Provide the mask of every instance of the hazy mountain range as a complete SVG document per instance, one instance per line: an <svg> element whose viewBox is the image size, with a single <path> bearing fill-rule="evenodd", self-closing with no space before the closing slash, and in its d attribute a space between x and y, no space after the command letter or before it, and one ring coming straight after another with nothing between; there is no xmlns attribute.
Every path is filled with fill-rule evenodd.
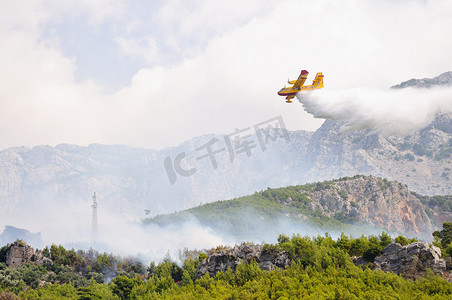
<svg viewBox="0 0 452 300"><path fill-rule="evenodd" d="M189 208L203 203L233 198L265 189L325 180L359 174L378 176L407 184L410 190L427 195L452 194L450 182L452 166L452 114L439 114L432 124L403 138L393 137L386 138L367 131L340 132L342 123L328 120L315 132L299 131L286 131L277 127L278 119L272 121L260 130L251 129L244 134L250 135L237 142L234 136L210 135L193 138L176 147L167 148L159 151L118 145L103 145L93 144L86 147L64 144L55 146L17 147L0 151L0 205L4 214L25 214L29 212L39 214L55 207L70 209L84 203L89 211L93 191L97 192L99 208L123 214L133 218L143 218L147 209L150 216ZM410 80L395 87L447 85L452 83L452 71L432 79ZM209 146L213 152L212 157L208 156Z"/></svg>

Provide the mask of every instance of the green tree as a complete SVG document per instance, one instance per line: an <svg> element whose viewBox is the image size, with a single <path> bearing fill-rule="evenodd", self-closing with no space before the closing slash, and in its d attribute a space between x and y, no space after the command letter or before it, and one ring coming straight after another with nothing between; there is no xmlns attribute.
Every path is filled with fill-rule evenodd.
<svg viewBox="0 0 452 300"><path fill-rule="evenodd" d="M61 283L65 283L70 284L77 288L80 287L84 287L88 285L89 281L83 276L79 274L75 273L71 267L67 265L63 265L58 267L55 271L56 277L56 282Z"/></svg>
<svg viewBox="0 0 452 300"><path fill-rule="evenodd" d="M23 299L43 299L50 300L71 299L80 299L77 293L77 289L73 286L69 284L50 284L36 289L29 289L19 294L19 297Z"/></svg>
<svg viewBox="0 0 452 300"><path fill-rule="evenodd" d="M366 249L363 253L363 258L368 261L371 262L373 262L376 256L380 255L382 250L383 250L383 247L378 238L374 236L370 236L368 239L369 242L367 250Z"/></svg>
<svg viewBox="0 0 452 300"><path fill-rule="evenodd" d="M446 251L445 251L447 256L451 256L452 258L452 242L446 247Z"/></svg>
<svg viewBox="0 0 452 300"><path fill-rule="evenodd" d="M395 243L398 243L402 245L403 246L407 245L408 244L409 244L408 240L403 236L400 235L395 238Z"/></svg>
<svg viewBox="0 0 452 300"><path fill-rule="evenodd" d="M343 233L341 233L341 235L337 241L337 247L347 252L349 252L351 248L351 243L350 238Z"/></svg>
<svg viewBox="0 0 452 300"><path fill-rule="evenodd" d="M93 270L99 273L101 273L105 275L113 275L116 271L118 263L118 259L112 254L111 254L104 253L99 255L94 259L93 264Z"/></svg>
<svg viewBox="0 0 452 300"><path fill-rule="evenodd" d="M103 274L95 272L88 272L87 277L88 279L92 279L98 283L103 283L104 281L104 279Z"/></svg>
<svg viewBox="0 0 452 300"><path fill-rule="evenodd" d="M37 288L39 285L40 280L42 276L46 273L46 270L33 264L25 264L27 265L19 266L16 270L19 274L20 279L24 281L26 284L32 288Z"/></svg>
<svg viewBox="0 0 452 300"><path fill-rule="evenodd" d="M191 276L189 271L187 270L183 270L181 282L182 287L183 286L191 285L193 284L193 280Z"/></svg>
<svg viewBox="0 0 452 300"><path fill-rule="evenodd" d="M157 266L154 273L159 279L164 278L172 278L175 282L179 282L182 278L182 269L174 262L168 257L167 257Z"/></svg>
<svg viewBox="0 0 452 300"><path fill-rule="evenodd" d="M89 284L86 288L86 291L90 292L98 296L100 295L100 299L104 299L108 300L115 299L119 299L119 297L113 293L109 286L106 284L100 284L96 282L96 281L92 279ZM78 290L83 289L82 287Z"/></svg>
<svg viewBox="0 0 452 300"><path fill-rule="evenodd" d="M6 261L7 246L4 246L0 248L0 263L5 263Z"/></svg>
<svg viewBox="0 0 452 300"><path fill-rule="evenodd" d="M258 277L262 276L263 272L259 267L259 266L254 260L247 264L239 264L236 269L235 274L235 284L239 286L242 286L246 283L253 280Z"/></svg>
<svg viewBox="0 0 452 300"><path fill-rule="evenodd" d="M47 246L42 250L42 254L44 257L51 258L51 254L48 246Z"/></svg>
<svg viewBox="0 0 452 300"><path fill-rule="evenodd" d="M152 276L152 274L153 276L155 272L157 267L154 261L153 260L150 264L150 265L147 269L148 274L148 278Z"/></svg>
<svg viewBox="0 0 452 300"><path fill-rule="evenodd" d="M285 244L283 243L288 243L290 242L290 238L287 235L281 234L279 235L277 240L280 245Z"/></svg>
<svg viewBox="0 0 452 300"><path fill-rule="evenodd" d="M53 266L56 267L61 266L59 265L64 265L68 264L68 262L66 254L66 249L62 246L60 245L58 246L54 244L52 244L50 248L50 258L51 258L53 262Z"/></svg>
<svg viewBox="0 0 452 300"><path fill-rule="evenodd" d="M132 278L128 278L127 276L121 275L116 277L112 280L112 281L110 286L113 293L117 295L120 299L130 299L130 294L134 286L143 284L143 281L137 276L136 276Z"/></svg>
<svg viewBox="0 0 452 300"><path fill-rule="evenodd" d="M190 281L193 281L195 278L196 269L198 266L200 262L198 259L192 260L194 259L188 258L184 260L184 263L182 267L182 277L181 281L186 284L188 283L186 279L190 279ZM184 278L184 274L185 276L185 281Z"/></svg>
<svg viewBox="0 0 452 300"><path fill-rule="evenodd" d="M20 272L11 268L7 267L5 263L0 263L0 289L8 289L14 291L20 291L24 289L26 285L26 283L22 280Z"/></svg>
<svg viewBox="0 0 452 300"><path fill-rule="evenodd" d="M435 237L438 237L440 240L442 248L446 249L445 248L452 242L452 223L443 223L443 229L440 231L436 231L431 234Z"/></svg>
<svg viewBox="0 0 452 300"><path fill-rule="evenodd" d="M353 256L362 256L365 251L369 248L369 243L368 239L365 238L364 235L362 235L360 236L362 237L351 240L349 254Z"/></svg>
<svg viewBox="0 0 452 300"><path fill-rule="evenodd" d="M207 257L207 254L203 253L200 253L198 258L199 262L203 261L203 260L207 259L208 255Z"/></svg>
<svg viewBox="0 0 452 300"><path fill-rule="evenodd" d="M387 233L383 231L381 235L379 236L380 244L382 247L383 248L392 243L392 239L391 238Z"/></svg>

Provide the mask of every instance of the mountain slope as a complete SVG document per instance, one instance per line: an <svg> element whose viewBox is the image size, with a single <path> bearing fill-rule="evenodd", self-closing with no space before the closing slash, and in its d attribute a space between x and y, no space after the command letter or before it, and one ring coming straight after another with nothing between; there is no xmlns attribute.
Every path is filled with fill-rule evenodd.
<svg viewBox="0 0 452 300"><path fill-rule="evenodd" d="M392 88L404 88L408 87L425 88L429 88L435 86L450 86L452 83L452 71L450 71L441 74L435 78L411 79L407 81L401 83L397 85L392 86Z"/></svg>
<svg viewBox="0 0 452 300"><path fill-rule="evenodd" d="M438 196L434 197L422 196L409 191L406 185L400 183L371 176L361 176L347 177L336 180L276 189L269 189L247 196L236 199L211 203L168 215L158 216L145 221L149 224L157 224L161 226L177 224L196 220L203 226L209 227L219 234L231 235L240 239L251 239L268 238L273 234L290 231L299 232L321 232L326 229L360 234L360 230L374 228L383 229L391 232L431 239L431 233L441 227L443 220L452 220L452 198Z"/></svg>

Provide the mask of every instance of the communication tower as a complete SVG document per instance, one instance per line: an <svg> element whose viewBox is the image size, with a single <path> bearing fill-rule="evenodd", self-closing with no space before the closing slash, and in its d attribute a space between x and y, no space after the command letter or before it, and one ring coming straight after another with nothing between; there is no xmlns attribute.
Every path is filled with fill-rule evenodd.
<svg viewBox="0 0 452 300"><path fill-rule="evenodd" d="M96 197L96 193L94 191L92 209L92 217L91 236L91 246L94 246L98 241L98 226L97 213L97 209L98 205Z"/></svg>

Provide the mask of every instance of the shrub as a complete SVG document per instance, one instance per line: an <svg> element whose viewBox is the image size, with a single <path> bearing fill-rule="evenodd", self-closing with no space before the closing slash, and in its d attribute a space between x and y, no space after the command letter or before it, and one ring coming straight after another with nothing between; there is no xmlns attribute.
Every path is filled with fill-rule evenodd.
<svg viewBox="0 0 452 300"><path fill-rule="evenodd" d="M404 237L400 235L395 238L395 242L401 244L403 246L407 245L408 244L409 244L408 240Z"/></svg>

